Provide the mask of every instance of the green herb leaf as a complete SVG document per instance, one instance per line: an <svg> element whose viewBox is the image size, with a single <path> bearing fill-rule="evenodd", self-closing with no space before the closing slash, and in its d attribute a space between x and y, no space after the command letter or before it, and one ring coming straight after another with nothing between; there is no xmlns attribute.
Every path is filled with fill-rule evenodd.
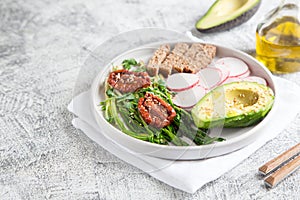
<svg viewBox="0 0 300 200"><path fill-rule="evenodd" d="M115 96L114 92L112 88L111 88L106 91L106 95L109 97L111 97Z"/></svg>
<svg viewBox="0 0 300 200"><path fill-rule="evenodd" d="M123 61L122 64L123 68L127 70L130 70L131 68L131 66L137 66L138 64L138 62L134 59L127 59Z"/></svg>

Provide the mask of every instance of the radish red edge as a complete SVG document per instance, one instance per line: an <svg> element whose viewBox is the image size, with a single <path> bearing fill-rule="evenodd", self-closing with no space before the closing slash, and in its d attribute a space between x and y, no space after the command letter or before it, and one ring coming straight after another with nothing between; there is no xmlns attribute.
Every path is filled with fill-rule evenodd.
<svg viewBox="0 0 300 200"><path fill-rule="evenodd" d="M245 81L255 82L263 85L267 85L267 81L263 78L256 76L250 76L243 79Z"/></svg>
<svg viewBox="0 0 300 200"><path fill-rule="evenodd" d="M223 77L222 71L221 69L214 67L208 67L206 68L205 68L199 71L197 74L199 77L199 83L198 85L206 90L210 90L214 88L219 85L222 81L222 75ZM218 73L218 79L215 83L211 85L207 85L203 80L201 85L201 80L204 79L205 75L203 75L200 73L206 70L210 70L217 71Z"/></svg>
<svg viewBox="0 0 300 200"><path fill-rule="evenodd" d="M229 77L230 71L228 69L221 67L215 67L220 70L221 78L221 79L218 85L216 86L223 84Z"/></svg>
<svg viewBox="0 0 300 200"><path fill-rule="evenodd" d="M170 91L179 92L180 92L191 89L196 86L198 85L200 80L198 80L198 81L191 85L190 86L178 89L174 89L167 87Z"/></svg>
<svg viewBox="0 0 300 200"><path fill-rule="evenodd" d="M230 77L226 79L222 84L222 85L225 84L231 83L234 82L240 82L244 80L238 77Z"/></svg>
<svg viewBox="0 0 300 200"><path fill-rule="evenodd" d="M240 76L246 73L249 69L248 65L242 60L238 58L232 57L223 57L225 58L221 58L218 60L216 62L217 65L226 67L230 72L229 78L230 77L235 77ZM236 63L236 65L231 64L233 63Z"/></svg>
<svg viewBox="0 0 300 200"><path fill-rule="evenodd" d="M167 82L166 80L166 85L169 90L176 92L178 92L190 89L197 85L199 82L199 78L198 76L194 74L177 73L168 77ZM191 80L192 80L192 83L188 82ZM187 77L190 76L189 78Z"/></svg>
<svg viewBox="0 0 300 200"><path fill-rule="evenodd" d="M246 77L250 76L251 73L250 70L248 70L242 74L234 76L229 76L229 78L248 78Z"/></svg>

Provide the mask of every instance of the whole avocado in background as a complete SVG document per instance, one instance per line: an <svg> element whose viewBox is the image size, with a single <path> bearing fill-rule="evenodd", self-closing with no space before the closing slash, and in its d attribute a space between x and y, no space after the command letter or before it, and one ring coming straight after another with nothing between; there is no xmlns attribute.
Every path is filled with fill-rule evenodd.
<svg viewBox="0 0 300 200"><path fill-rule="evenodd" d="M257 11L261 3L261 0L217 0L209 9L202 18L199 19L195 25L197 30L204 33L218 32L227 30L242 24L250 19Z"/></svg>
<svg viewBox="0 0 300 200"><path fill-rule="evenodd" d="M252 82L248 82L235 82L223 85L216 88L206 95L195 105L191 111L194 122L197 127L206 129L214 127L222 126L226 128L245 127L256 124L264 118L273 106L274 100L274 93L270 88L264 85Z"/></svg>

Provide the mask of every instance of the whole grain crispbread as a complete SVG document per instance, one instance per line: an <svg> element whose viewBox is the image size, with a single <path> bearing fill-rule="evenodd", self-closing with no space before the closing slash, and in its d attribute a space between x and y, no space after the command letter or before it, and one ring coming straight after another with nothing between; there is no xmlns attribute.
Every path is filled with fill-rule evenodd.
<svg viewBox="0 0 300 200"><path fill-rule="evenodd" d="M168 44L163 44L165 45L161 45L155 52L151 59L150 59L146 68L149 75L152 76L156 76L158 74L160 66L169 54L170 52L170 45Z"/></svg>
<svg viewBox="0 0 300 200"><path fill-rule="evenodd" d="M170 52L171 48L168 44L160 46L160 48L156 50L153 56L150 60L147 67L148 74L152 76L157 75L158 71L161 74L166 77L172 73L175 72L195 73L208 66L212 61L216 54L216 48L214 45L198 43L194 43L190 46L186 43L176 43L172 51Z"/></svg>

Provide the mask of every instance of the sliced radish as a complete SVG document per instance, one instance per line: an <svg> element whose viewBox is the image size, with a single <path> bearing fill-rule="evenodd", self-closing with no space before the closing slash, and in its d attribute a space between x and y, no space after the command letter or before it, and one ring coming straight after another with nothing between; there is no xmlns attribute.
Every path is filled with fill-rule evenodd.
<svg viewBox="0 0 300 200"><path fill-rule="evenodd" d="M186 109L190 108L196 104L206 93L206 90L203 88L199 86L196 86L190 89L179 92L174 96L173 101L174 104L182 108L186 108Z"/></svg>
<svg viewBox="0 0 300 200"><path fill-rule="evenodd" d="M221 79L222 74L221 70L217 68L208 67L199 71L197 74L198 75L200 79L199 81L199 85L205 89L211 89L217 86L221 82L222 78Z"/></svg>
<svg viewBox="0 0 300 200"><path fill-rule="evenodd" d="M225 84L235 82L240 82L244 80L238 77L231 77L233 78L229 78L225 80L222 84Z"/></svg>
<svg viewBox="0 0 300 200"><path fill-rule="evenodd" d="M186 90L191 88L197 85L199 81L199 77L197 75L188 73L177 73L170 75L167 79L166 84L167 88L168 88L173 91L177 91L175 92Z"/></svg>
<svg viewBox="0 0 300 200"><path fill-rule="evenodd" d="M246 73L249 69L247 64L243 61L240 59L232 57L225 57L216 61L216 64L219 66L223 66L227 68L230 72L229 77L236 77Z"/></svg>
<svg viewBox="0 0 300 200"><path fill-rule="evenodd" d="M215 64L217 65L214 65L214 67L220 70L221 74L221 79L219 85L223 83L229 76L230 72L227 68L228 67L224 67L220 65Z"/></svg>
<svg viewBox="0 0 300 200"><path fill-rule="evenodd" d="M244 81L255 82L260 84L267 85L267 84L266 80L260 77L254 76L250 76L248 77L243 79Z"/></svg>
<svg viewBox="0 0 300 200"><path fill-rule="evenodd" d="M242 74L236 77L241 78L247 78L250 74L251 73L249 69L248 71L243 74Z"/></svg>

